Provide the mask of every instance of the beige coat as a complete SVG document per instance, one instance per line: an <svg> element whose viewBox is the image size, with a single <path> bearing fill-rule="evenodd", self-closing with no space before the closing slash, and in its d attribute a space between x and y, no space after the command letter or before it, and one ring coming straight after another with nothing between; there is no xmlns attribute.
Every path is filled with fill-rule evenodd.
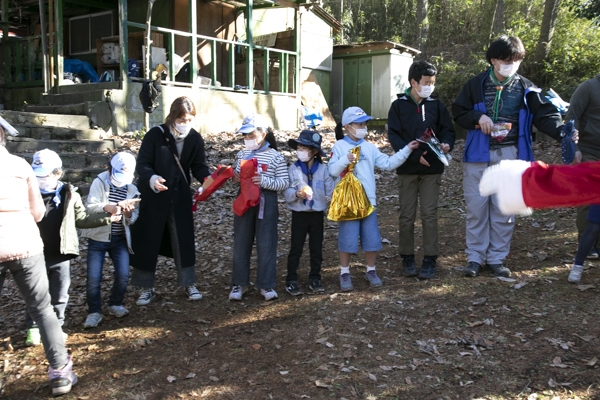
<svg viewBox="0 0 600 400"><path fill-rule="evenodd" d="M5 147L0 146L0 262L12 261L27 258L39 254L43 251L43 245L36 222L40 221L44 215L45 209L36 178L31 167L24 159L9 154Z"/></svg>

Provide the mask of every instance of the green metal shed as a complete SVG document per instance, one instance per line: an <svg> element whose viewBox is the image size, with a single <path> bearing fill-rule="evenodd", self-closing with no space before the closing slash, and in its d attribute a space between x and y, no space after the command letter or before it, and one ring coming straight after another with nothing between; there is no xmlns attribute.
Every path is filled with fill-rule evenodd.
<svg viewBox="0 0 600 400"><path fill-rule="evenodd" d="M330 109L338 121L344 109L351 106L359 106L367 113L377 119L386 119L391 102L395 99L397 94L403 91L408 85L408 70L419 50L393 42L384 41L359 44L341 45L334 46L332 76Z"/></svg>

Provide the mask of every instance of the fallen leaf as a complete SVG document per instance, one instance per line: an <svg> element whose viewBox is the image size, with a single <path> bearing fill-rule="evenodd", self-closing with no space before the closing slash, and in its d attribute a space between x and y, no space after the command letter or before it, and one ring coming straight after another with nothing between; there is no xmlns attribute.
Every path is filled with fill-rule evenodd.
<svg viewBox="0 0 600 400"><path fill-rule="evenodd" d="M459 354L461 357L466 356L471 356L474 354L470 352L459 352Z"/></svg>
<svg viewBox="0 0 600 400"><path fill-rule="evenodd" d="M499 280L504 282L508 282L512 283L517 281L516 279L512 278L503 277L499 276L501 277L495 277Z"/></svg>
<svg viewBox="0 0 600 400"><path fill-rule="evenodd" d="M597 338L595 336L587 335L581 336L577 334L574 334L574 336L576 336L581 339L585 341L585 343Z"/></svg>
<svg viewBox="0 0 600 400"><path fill-rule="evenodd" d="M567 365L563 364L561 358L559 357L555 357L552 362L551 366L561 368L567 368Z"/></svg>
<svg viewBox="0 0 600 400"><path fill-rule="evenodd" d="M406 377L405 380L408 385L412 385L412 382L410 377Z"/></svg>
<svg viewBox="0 0 600 400"><path fill-rule="evenodd" d="M317 380L316 382L315 380L315 385L318 387L323 388L327 388L330 386L325 383L321 381Z"/></svg>
<svg viewBox="0 0 600 400"><path fill-rule="evenodd" d="M259 344L253 344L252 346L255 350L259 350L261 347L261 345Z"/></svg>
<svg viewBox="0 0 600 400"><path fill-rule="evenodd" d="M282 375L288 375L289 373L289 371L280 371L278 372Z"/></svg>
<svg viewBox="0 0 600 400"><path fill-rule="evenodd" d="M514 285L513 287L515 290L519 290L520 289L530 283L528 282L521 282L519 283Z"/></svg>
<svg viewBox="0 0 600 400"><path fill-rule="evenodd" d="M597 357L593 357L591 360L586 363L587 366L591 366L592 367L596 365L598 360Z"/></svg>
<svg viewBox="0 0 600 400"><path fill-rule="evenodd" d="M368 375L369 379L370 379L374 381L377 381L377 377L375 375L371 374Z"/></svg>
<svg viewBox="0 0 600 400"><path fill-rule="evenodd" d="M584 291L595 288L595 285L580 285L576 287L578 288L577 289L581 291Z"/></svg>
<svg viewBox="0 0 600 400"><path fill-rule="evenodd" d="M184 378L189 379L191 379L197 376L196 375L195 373L190 373Z"/></svg>
<svg viewBox="0 0 600 400"><path fill-rule="evenodd" d="M390 366L380 366L379 368L385 371L390 371L394 368Z"/></svg>
<svg viewBox="0 0 600 400"><path fill-rule="evenodd" d="M169 375L167 378L167 381L170 383L172 383L177 379L173 376Z"/></svg>
<svg viewBox="0 0 600 400"><path fill-rule="evenodd" d="M210 375L209 380L216 382L219 381L219 378L215 376L211 376Z"/></svg>
<svg viewBox="0 0 600 400"><path fill-rule="evenodd" d="M136 370L126 371L123 372L124 375L134 375L139 373L143 371L141 368L140 370Z"/></svg>

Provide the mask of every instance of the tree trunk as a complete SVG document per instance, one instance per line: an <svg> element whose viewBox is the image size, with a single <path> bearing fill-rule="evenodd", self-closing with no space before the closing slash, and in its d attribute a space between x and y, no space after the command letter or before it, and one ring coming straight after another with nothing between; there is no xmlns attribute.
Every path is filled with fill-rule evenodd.
<svg viewBox="0 0 600 400"><path fill-rule="evenodd" d="M489 38L490 42L498 35L505 31L505 0L496 0L495 3L494 12L490 34Z"/></svg>
<svg viewBox="0 0 600 400"><path fill-rule="evenodd" d="M418 0L417 3L416 18L418 26L417 47L421 52L420 59L426 59L426 50L428 30L429 26L428 19L428 0Z"/></svg>
<svg viewBox="0 0 600 400"><path fill-rule="evenodd" d="M544 13L540 32L540 36L536 47L534 59L536 65L539 65L548 58L551 48L552 37L553 37L558 12L560 3L560 0L545 0Z"/></svg>

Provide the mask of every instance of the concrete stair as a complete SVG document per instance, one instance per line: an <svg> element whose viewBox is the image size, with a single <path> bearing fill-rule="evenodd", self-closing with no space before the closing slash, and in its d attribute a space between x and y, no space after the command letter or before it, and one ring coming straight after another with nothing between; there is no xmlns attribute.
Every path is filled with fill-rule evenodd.
<svg viewBox="0 0 600 400"><path fill-rule="evenodd" d="M9 137L7 141L7 148L10 153L21 156L30 163L34 152L47 148L57 152L63 161L64 181L73 183L90 182L99 173L107 169L110 156L120 145L120 141L116 138L108 138L108 134L103 129L90 129L90 121L87 115L58 114L10 111L2 111L0 115L14 126L21 133L16 138Z"/></svg>

